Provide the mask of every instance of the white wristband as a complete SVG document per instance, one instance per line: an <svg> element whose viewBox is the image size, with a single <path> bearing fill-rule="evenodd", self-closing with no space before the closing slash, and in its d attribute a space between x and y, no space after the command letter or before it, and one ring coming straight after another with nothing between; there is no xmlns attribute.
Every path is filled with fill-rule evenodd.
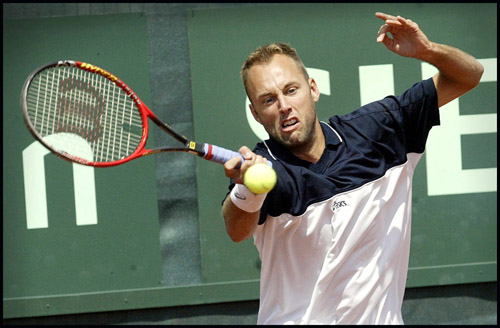
<svg viewBox="0 0 500 328"><path fill-rule="evenodd" d="M245 185L241 184L236 184L232 190L230 194L231 200L236 206L246 212L253 213L259 211L266 197L267 193L257 195L251 192Z"/></svg>

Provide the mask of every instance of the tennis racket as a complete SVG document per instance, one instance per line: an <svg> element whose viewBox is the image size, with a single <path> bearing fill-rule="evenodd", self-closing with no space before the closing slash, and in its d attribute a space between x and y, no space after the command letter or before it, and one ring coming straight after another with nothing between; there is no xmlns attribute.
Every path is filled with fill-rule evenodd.
<svg viewBox="0 0 500 328"><path fill-rule="evenodd" d="M106 167L119 165L143 156L164 152L188 152L218 163L223 163L235 157L244 158L239 153L206 143L197 143L176 132L167 124L163 122L144 104L133 90L114 75L105 70L93 65L77 61L64 60L44 65L29 75L23 87L21 95L21 107L24 120L32 135L53 153L64 159L85 165L97 167ZM149 119L180 143L178 147L167 147L152 149L146 149L149 130Z"/></svg>

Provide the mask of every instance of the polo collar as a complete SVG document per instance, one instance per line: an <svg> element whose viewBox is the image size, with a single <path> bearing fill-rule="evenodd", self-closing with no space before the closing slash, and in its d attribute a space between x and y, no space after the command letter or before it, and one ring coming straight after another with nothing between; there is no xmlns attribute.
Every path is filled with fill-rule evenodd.
<svg viewBox="0 0 500 328"><path fill-rule="evenodd" d="M291 163L304 166L304 163L308 165L312 163L299 159L288 150L288 149L278 142L271 138L264 141L264 144L267 148L270 154L274 159L279 159ZM336 146L342 143L342 139L335 129L331 126L325 122L321 121L320 122L325 139L326 148L329 149L336 148Z"/></svg>

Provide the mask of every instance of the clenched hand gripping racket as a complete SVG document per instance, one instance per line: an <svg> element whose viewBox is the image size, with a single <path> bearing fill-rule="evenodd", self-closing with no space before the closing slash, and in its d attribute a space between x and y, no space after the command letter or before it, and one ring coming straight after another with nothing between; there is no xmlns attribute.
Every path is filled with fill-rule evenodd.
<svg viewBox="0 0 500 328"><path fill-rule="evenodd" d="M180 151L192 153L214 162L223 163L235 157L243 158L239 153L206 143L201 144L190 140L174 131L170 126L160 120L125 83L112 74L96 66L82 62L65 60L44 65L29 75L23 87L21 95L21 106L24 120L33 136L52 152L66 160L90 166L103 167L119 165L139 157L162 152ZM150 119L163 130L180 142L183 146L152 149L145 149L149 131L148 119Z"/></svg>

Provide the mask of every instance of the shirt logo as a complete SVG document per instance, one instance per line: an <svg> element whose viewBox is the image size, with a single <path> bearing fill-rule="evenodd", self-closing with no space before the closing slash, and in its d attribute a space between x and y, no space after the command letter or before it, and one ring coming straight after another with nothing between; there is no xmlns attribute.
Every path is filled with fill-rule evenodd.
<svg viewBox="0 0 500 328"><path fill-rule="evenodd" d="M237 199L244 200L246 200L246 197L245 196L240 194L237 192L235 192L234 195Z"/></svg>
<svg viewBox="0 0 500 328"><path fill-rule="evenodd" d="M334 201L333 205L332 206L332 210L335 211L335 210L348 205L347 204L345 201Z"/></svg>

